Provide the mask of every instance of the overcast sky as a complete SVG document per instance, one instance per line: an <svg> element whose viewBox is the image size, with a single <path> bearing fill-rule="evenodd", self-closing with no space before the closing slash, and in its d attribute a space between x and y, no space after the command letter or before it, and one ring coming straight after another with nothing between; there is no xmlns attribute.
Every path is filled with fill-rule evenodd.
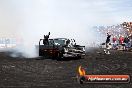
<svg viewBox="0 0 132 88"><path fill-rule="evenodd" d="M39 38L44 34L50 31L52 35L52 37L72 37L76 39L80 38L84 40L84 37L89 37L93 36L91 29L92 26L107 25L111 25L120 23L126 21L131 21L132 17L132 1L130 0L0 0L0 35L3 36L16 36L20 35L25 39L29 38L33 38L37 40Z"/></svg>

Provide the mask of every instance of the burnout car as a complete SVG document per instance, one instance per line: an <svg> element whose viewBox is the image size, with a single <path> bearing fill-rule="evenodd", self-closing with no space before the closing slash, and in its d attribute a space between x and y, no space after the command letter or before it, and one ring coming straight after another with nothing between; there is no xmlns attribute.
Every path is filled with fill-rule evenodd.
<svg viewBox="0 0 132 88"><path fill-rule="evenodd" d="M80 58L84 58L85 54L85 46L76 45L75 40L70 40L66 38L56 38L52 39L47 39L49 40L45 39L40 39L39 44L39 56L43 56L45 57L49 56L54 58L61 59L67 57L73 57Z"/></svg>

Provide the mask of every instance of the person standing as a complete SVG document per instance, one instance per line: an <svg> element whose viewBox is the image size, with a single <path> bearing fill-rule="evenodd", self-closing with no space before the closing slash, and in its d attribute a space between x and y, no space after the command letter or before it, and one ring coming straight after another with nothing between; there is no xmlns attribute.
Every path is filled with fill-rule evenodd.
<svg viewBox="0 0 132 88"><path fill-rule="evenodd" d="M131 46L129 46L130 44L129 43L130 41L128 36L127 35L124 39L124 43L125 47L124 45L124 50L129 50L127 49Z"/></svg>
<svg viewBox="0 0 132 88"><path fill-rule="evenodd" d="M113 49L116 49L117 44L117 40L116 36L113 36L112 40L113 42Z"/></svg>
<svg viewBox="0 0 132 88"><path fill-rule="evenodd" d="M104 49L105 54L110 54L109 48L110 50L110 40L111 36L108 32L107 34L106 45L106 49Z"/></svg>
<svg viewBox="0 0 132 88"><path fill-rule="evenodd" d="M119 37L119 44L122 45L124 41L124 36L123 35Z"/></svg>
<svg viewBox="0 0 132 88"><path fill-rule="evenodd" d="M125 45L124 42L124 36L122 34L119 38L119 50L124 50Z"/></svg>

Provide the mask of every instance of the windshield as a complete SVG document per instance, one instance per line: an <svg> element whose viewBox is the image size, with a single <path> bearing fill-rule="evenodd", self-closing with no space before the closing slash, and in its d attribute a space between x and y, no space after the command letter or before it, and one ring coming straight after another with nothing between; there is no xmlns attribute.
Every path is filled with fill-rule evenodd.
<svg viewBox="0 0 132 88"><path fill-rule="evenodd" d="M49 45L53 45L53 39L49 39Z"/></svg>
<svg viewBox="0 0 132 88"><path fill-rule="evenodd" d="M55 39L54 42L55 45L65 45L65 40L61 39Z"/></svg>

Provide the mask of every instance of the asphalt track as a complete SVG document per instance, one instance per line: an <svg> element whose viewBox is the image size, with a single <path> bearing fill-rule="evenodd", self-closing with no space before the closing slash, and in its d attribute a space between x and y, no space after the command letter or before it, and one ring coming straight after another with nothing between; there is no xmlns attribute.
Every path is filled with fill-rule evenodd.
<svg viewBox="0 0 132 88"><path fill-rule="evenodd" d="M67 58L65 60L59 61L51 59L40 58L28 58L18 57L14 58L9 56L8 53L1 52L0 55L0 88L132 88L132 82L124 84L86 84L88 83L82 84L82 85L78 83L76 79L77 71L78 67L81 65L83 66L86 71L87 74L126 74L130 75L131 78L132 74L132 52L116 51L112 50L111 53L111 55L105 55L103 54L103 50L99 49L93 49L95 50L90 50L88 51L85 59Z"/></svg>

